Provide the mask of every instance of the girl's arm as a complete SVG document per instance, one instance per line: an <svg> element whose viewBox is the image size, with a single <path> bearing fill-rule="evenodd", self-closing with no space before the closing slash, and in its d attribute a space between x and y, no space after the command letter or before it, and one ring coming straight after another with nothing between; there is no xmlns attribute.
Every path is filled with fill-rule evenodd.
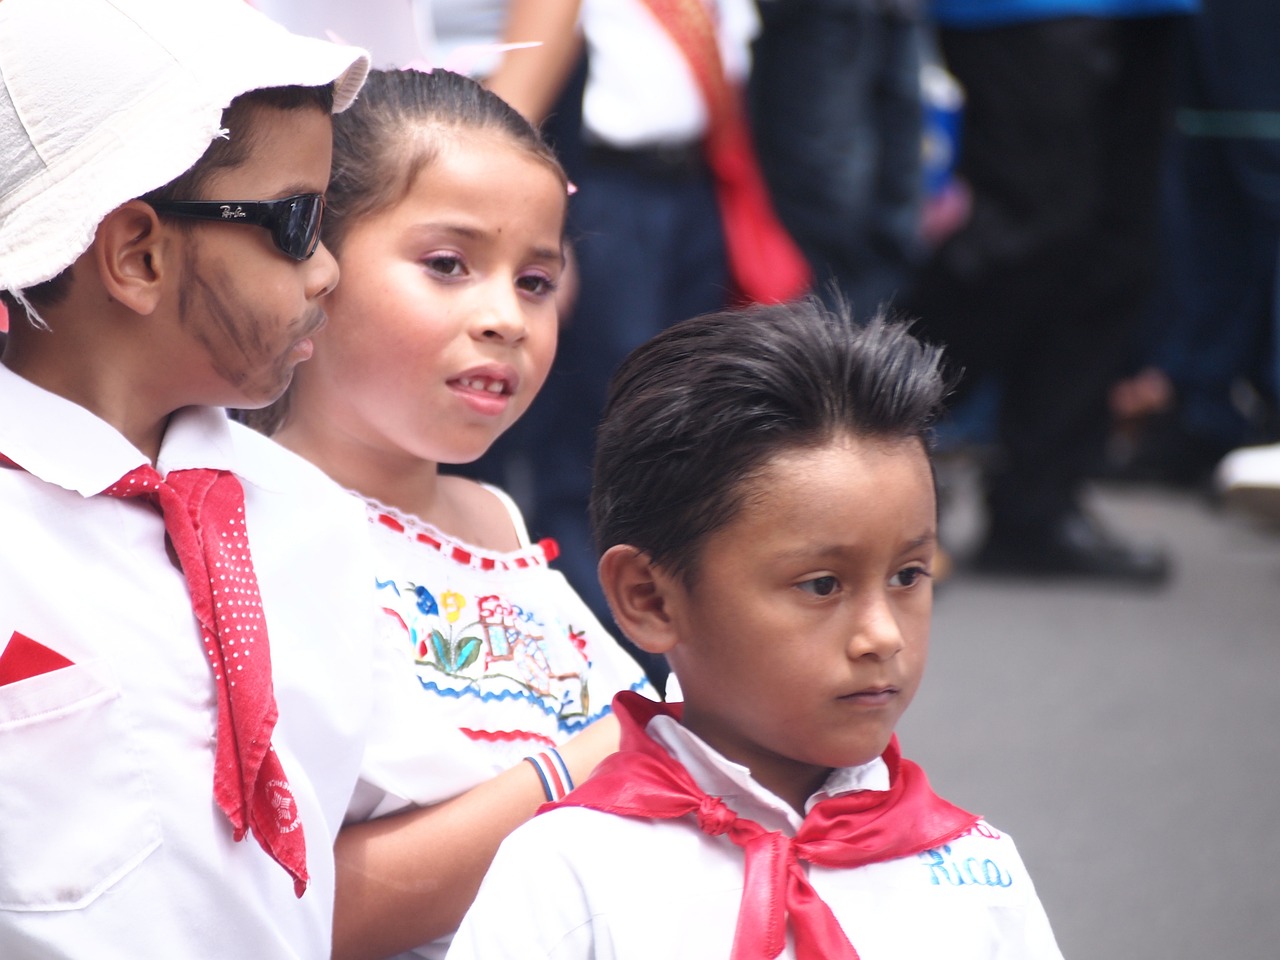
<svg viewBox="0 0 1280 960"><path fill-rule="evenodd" d="M335 843L336 891L333 960L367 960L390 956L434 940L455 930L471 903L502 839L533 815L546 798L540 780L530 764L523 762L461 795L431 807L417 809L342 828ZM558 747L575 783L584 780L603 758L617 749L619 736L617 718L610 714Z"/></svg>
<svg viewBox="0 0 1280 960"><path fill-rule="evenodd" d="M541 41L540 47L509 51L503 55L497 67L484 83L536 125L543 120L559 95L580 53L581 37L577 29L580 0L510 0L502 41L506 43Z"/></svg>

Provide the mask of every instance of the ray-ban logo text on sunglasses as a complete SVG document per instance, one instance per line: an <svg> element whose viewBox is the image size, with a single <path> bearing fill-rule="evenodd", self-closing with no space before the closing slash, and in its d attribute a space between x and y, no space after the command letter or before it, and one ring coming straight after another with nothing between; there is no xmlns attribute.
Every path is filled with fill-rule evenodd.
<svg viewBox="0 0 1280 960"><path fill-rule="evenodd" d="M158 214L198 220L228 221L264 227L270 231L275 246L288 257L301 261L311 257L319 245L321 223L324 207L324 196L317 193L307 193L276 200L258 201L219 201L157 200L150 204Z"/></svg>

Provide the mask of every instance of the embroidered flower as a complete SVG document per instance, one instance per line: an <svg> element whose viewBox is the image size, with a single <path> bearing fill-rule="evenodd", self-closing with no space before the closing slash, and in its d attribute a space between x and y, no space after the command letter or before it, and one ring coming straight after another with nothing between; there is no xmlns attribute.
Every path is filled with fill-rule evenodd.
<svg viewBox="0 0 1280 960"><path fill-rule="evenodd" d="M460 594L455 591L446 591L442 596L441 600L443 605L445 616L449 623L456 623L466 602L465 598Z"/></svg>

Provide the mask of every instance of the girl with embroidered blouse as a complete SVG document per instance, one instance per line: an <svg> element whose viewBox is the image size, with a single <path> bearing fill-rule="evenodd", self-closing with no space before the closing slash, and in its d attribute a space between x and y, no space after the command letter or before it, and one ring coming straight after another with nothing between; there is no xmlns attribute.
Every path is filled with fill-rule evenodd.
<svg viewBox="0 0 1280 960"><path fill-rule="evenodd" d="M516 506L501 490L440 472L440 465L473 462L526 410L549 372L557 337L556 288L564 269L563 232L569 187L561 165L533 127L498 97L456 73L374 70L356 104L335 123L333 169L322 237L339 262L342 279L325 304L330 323L314 340L314 356L299 368L284 402L255 423L365 501L379 560L370 582L387 641L398 646L444 724L462 730L474 753L458 761L478 767L476 788L438 807L374 819L345 837L337 852L342 902L388 916L383 943L345 944L343 912L335 920L335 952L376 956L416 947L423 956L441 956L500 839L547 800L559 798L618 744L610 703L619 690L654 695L637 661L606 632L559 572L549 569L554 543L531 543ZM425 846L383 830L402 818L416 818L432 854L417 864L420 884L384 884ZM405 730L404 761L410 764L431 730ZM416 903L419 923L411 930L389 920L412 914Z"/></svg>
<svg viewBox="0 0 1280 960"><path fill-rule="evenodd" d="M864 326L808 300L709 315L676 324L630 355L615 375L598 435L591 509L604 589L618 624L644 651L666 653L683 692L684 704L660 704L623 692L614 702L622 724L622 746L564 800L550 804L505 840L449 952L450 960L505 957L612 960L799 957L808 960L1061 960L1050 926L1013 841L990 824L933 794L923 770L901 755L894 730L920 683L927 652L937 545L935 488L923 435L944 393L937 352L879 317Z"/></svg>

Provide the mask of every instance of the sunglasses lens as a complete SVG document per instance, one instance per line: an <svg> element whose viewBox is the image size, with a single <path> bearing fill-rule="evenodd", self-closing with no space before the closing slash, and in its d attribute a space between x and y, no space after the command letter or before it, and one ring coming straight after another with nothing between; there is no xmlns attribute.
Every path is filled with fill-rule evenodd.
<svg viewBox="0 0 1280 960"><path fill-rule="evenodd" d="M292 198L287 209L276 223L275 232L276 243L284 253L296 260L304 260L313 255L319 243L320 230L323 208L323 198L319 195L307 195Z"/></svg>

